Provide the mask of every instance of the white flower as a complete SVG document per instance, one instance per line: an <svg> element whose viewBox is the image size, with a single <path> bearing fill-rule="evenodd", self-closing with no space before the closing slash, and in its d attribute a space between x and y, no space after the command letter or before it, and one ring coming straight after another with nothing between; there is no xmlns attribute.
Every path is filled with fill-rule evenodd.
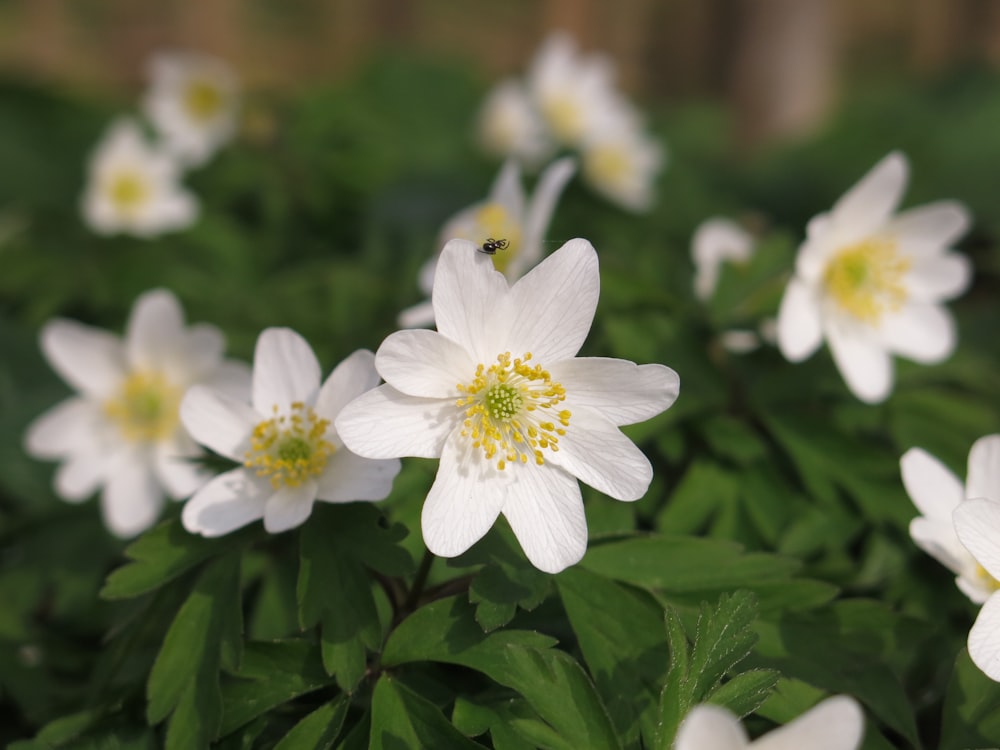
<svg viewBox="0 0 1000 750"><path fill-rule="evenodd" d="M910 535L916 544L956 574L956 584L974 603L983 604L1000 585L962 544L956 532L953 513L966 498L989 497L1000 499L1000 434L978 439L973 445L968 456L967 479L964 488L958 477L936 458L919 448L911 448L901 458L900 465L903 484L909 496L921 514L910 522Z"/></svg>
<svg viewBox="0 0 1000 750"><path fill-rule="evenodd" d="M565 33L558 32L550 35L543 44L532 64L528 76L528 90L537 108L553 136L560 143L569 147L578 147L595 129L595 125L616 102L618 97L613 86L613 68L608 59L599 55L584 56L579 54L572 39Z"/></svg>
<svg viewBox="0 0 1000 750"><path fill-rule="evenodd" d="M891 353L923 363L941 362L953 351L956 341L953 319L940 302L961 294L968 286L972 270L967 258L946 249L966 231L970 220L964 206L955 202L938 202L894 215L907 180L907 162L900 153L890 153L836 203L831 212L819 215L808 224L807 239L799 249L794 278L788 283L778 316L778 345L786 358L797 362L811 355L826 338L837 366L851 391L861 400L872 403L884 400L891 392L893 377Z"/></svg>
<svg viewBox="0 0 1000 750"><path fill-rule="evenodd" d="M695 269L694 289L697 297L702 300L710 299L718 282L721 264L727 261L742 264L749 261L754 251L752 236L735 222L724 218L714 217L705 221L697 228L693 237L691 251Z"/></svg>
<svg viewBox="0 0 1000 750"><path fill-rule="evenodd" d="M494 264L512 282L537 263L542 256L544 238L561 193L575 172L576 166L572 158L567 157L550 164L541 175L530 202L526 199L517 162L509 159L501 169L486 200L465 208L447 221L441 233L441 245L454 238L469 240L481 248L487 239L505 239L508 245L493 256ZM434 313L431 303L427 300L400 313L399 324L403 327L421 327L434 324ZM419 283L424 294L431 295L437 260L436 256L421 267Z"/></svg>
<svg viewBox="0 0 1000 750"><path fill-rule="evenodd" d="M101 234L128 233L148 238L167 231L182 229L193 223L197 217L198 207L195 198L179 186L179 166L169 154L150 145L143 136L135 122L130 119L120 119L113 124L92 155L89 166L88 181L82 201L82 212L88 227Z"/></svg>
<svg viewBox="0 0 1000 750"><path fill-rule="evenodd" d="M487 97L478 116L478 135L480 143L486 152L503 157L512 157L531 167L537 164L553 151L553 144L549 138L544 124L523 86L515 80L506 80L496 86Z"/></svg>
<svg viewBox="0 0 1000 750"><path fill-rule="evenodd" d="M864 728L863 714L857 702L849 696L841 695L824 700L788 724L773 731L751 742L736 716L724 708L710 704L702 704L694 707L683 721L675 739L674 750L809 750L854 750L860 745Z"/></svg>
<svg viewBox="0 0 1000 750"><path fill-rule="evenodd" d="M194 383L209 383L239 394L249 390L249 372L244 364L223 360L224 339L219 329L203 323L185 328L182 309L172 292L155 289L140 296L133 307L124 340L107 332L69 320L50 321L41 332L41 347L50 364L78 393L35 420L27 429L25 449L36 458L65 460L55 475L55 492L70 502L84 501L102 486L101 506L107 528L120 537L130 537L150 527L159 515L165 493L176 500L190 494L208 478L190 459L201 454L180 424L178 409L185 390Z"/></svg>
<svg viewBox="0 0 1000 750"><path fill-rule="evenodd" d="M611 201L628 210L635 212L648 211L654 200L653 184L662 168L664 159L662 146L647 136L638 126L622 126L585 139L581 147L582 173L588 184Z"/></svg>
<svg viewBox="0 0 1000 750"><path fill-rule="evenodd" d="M242 465L218 476L202 487L185 505L181 519L188 531L210 537L223 535L263 517L266 531L279 534L306 521L316 500L336 503L385 499L400 468L399 459L371 460L356 455L346 448L331 424L346 403L378 384L372 352L359 349L338 365L322 385L320 366L308 343L291 329L271 328L259 335L254 356L252 404L206 386L192 387L181 404L181 421L196 440L221 455L238 462Z"/></svg>
<svg viewBox="0 0 1000 750"><path fill-rule="evenodd" d="M232 69L221 60L199 53L161 53L152 58L150 65L151 84L144 101L145 112L166 143L167 148L189 167L204 163L223 144L231 138L236 126L238 110L238 84Z"/></svg>
<svg viewBox="0 0 1000 750"><path fill-rule="evenodd" d="M994 498L1000 497L1000 450L994 450L993 455L992 497L971 498L963 502L954 512L955 529L962 542L988 574L993 577L994 583L1000 580L1000 500ZM1000 682L1000 596L994 591L983 605L970 631L967 642L970 658L990 679Z"/></svg>
<svg viewBox="0 0 1000 750"><path fill-rule="evenodd" d="M437 475L422 510L422 531L428 550L445 558L460 554L482 537L502 512L531 562L543 571L556 572L578 561L586 551L587 531L578 479L617 499L632 502L645 494L653 474L649 461L617 427L645 420L670 407L679 393L678 375L666 366L603 358L575 358L589 331L598 300L599 280L597 254L587 240L575 239L565 245L512 285L472 243L454 239L443 249L434 281L433 304L438 331L406 330L389 335L376 353L376 367L386 383L347 405L335 423L346 445L361 455L377 458L400 456L441 457Z"/></svg>

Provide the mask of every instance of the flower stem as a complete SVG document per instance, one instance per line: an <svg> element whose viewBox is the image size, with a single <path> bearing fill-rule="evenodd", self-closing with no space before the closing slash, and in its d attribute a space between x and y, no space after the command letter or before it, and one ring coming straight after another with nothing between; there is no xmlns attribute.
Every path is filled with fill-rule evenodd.
<svg viewBox="0 0 1000 750"><path fill-rule="evenodd" d="M425 550L424 555L409 591L406 599L403 605L403 611L407 613L411 612L416 609L417 604L422 593L435 557L429 550Z"/></svg>

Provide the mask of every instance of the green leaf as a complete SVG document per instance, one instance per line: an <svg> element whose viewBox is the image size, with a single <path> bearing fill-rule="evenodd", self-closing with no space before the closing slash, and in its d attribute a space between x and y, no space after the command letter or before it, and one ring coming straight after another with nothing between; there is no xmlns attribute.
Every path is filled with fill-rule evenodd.
<svg viewBox="0 0 1000 750"><path fill-rule="evenodd" d="M273 749L276 750L325 750L333 745L343 726L349 706L349 699L345 696L341 696L336 699L319 707L298 722Z"/></svg>
<svg viewBox="0 0 1000 750"><path fill-rule="evenodd" d="M323 670L319 647L299 639L274 642L251 642L246 645L240 671L222 681L223 718L219 736L228 734L273 708L297 697L328 685L334 681Z"/></svg>
<svg viewBox="0 0 1000 750"><path fill-rule="evenodd" d="M713 513L722 503L734 501L738 494L739 484L735 475L714 463L699 460L690 467L657 518L656 527L664 532L678 534L695 532L704 526Z"/></svg>
<svg viewBox="0 0 1000 750"><path fill-rule="evenodd" d="M450 723L435 705L418 695L390 676L383 674L376 685L372 698L372 714L370 750L423 750L427 748L447 748L457 750L482 750L483 746L465 737Z"/></svg>
<svg viewBox="0 0 1000 750"><path fill-rule="evenodd" d="M240 649L234 642L240 639L238 631L234 633L240 621L240 555L232 553L207 564L199 576L191 592L173 620L151 670L147 684L147 719L151 725L160 722L185 699L185 695L207 690L206 685L216 685L221 660L232 662ZM210 690L203 706L188 705L192 711L202 711L204 719L203 724L213 731L218 724L218 703L212 701ZM185 713L184 719L192 718Z"/></svg>
<svg viewBox="0 0 1000 750"><path fill-rule="evenodd" d="M210 557L221 554L235 546L240 546L257 533L253 530L245 530L228 535L220 539L209 539L188 533L175 518L160 524L144 534L126 548L125 555L134 561L112 571L100 593L101 597L107 599L131 598L157 589Z"/></svg>
<svg viewBox="0 0 1000 750"><path fill-rule="evenodd" d="M939 750L959 750L993 746L1000 737L1000 684L987 677L971 660L967 650L963 649L956 659L952 676L947 688L942 716L942 724Z"/></svg>
<svg viewBox="0 0 1000 750"><path fill-rule="evenodd" d="M745 716L757 710L771 694L780 679L780 673L774 670L762 669L753 669L736 675L713 692L709 698L709 702L723 706L738 716Z"/></svg>
<svg viewBox="0 0 1000 750"><path fill-rule="evenodd" d="M477 703L461 698L456 699L451 721L464 734L471 737L478 736L489 731L493 745L498 750L533 750L537 747L549 750L574 750L574 747L561 738L523 699L507 696L490 703Z"/></svg>
<svg viewBox="0 0 1000 750"><path fill-rule="evenodd" d="M562 572L556 579L560 595L587 665L619 736L626 746L639 741L640 718L645 734L651 737L656 723L655 711L658 701L658 686L662 685L668 662L667 641L662 629L663 609L647 594L631 591L612 581L577 567Z"/></svg>
<svg viewBox="0 0 1000 750"><path fill-rule="evenodd" d="M210 742L217 734L222 708L217 669L213 671L203 661L204 666L186 685L168 721L165 746L166 750L198 750L209 747Z"/></svg>

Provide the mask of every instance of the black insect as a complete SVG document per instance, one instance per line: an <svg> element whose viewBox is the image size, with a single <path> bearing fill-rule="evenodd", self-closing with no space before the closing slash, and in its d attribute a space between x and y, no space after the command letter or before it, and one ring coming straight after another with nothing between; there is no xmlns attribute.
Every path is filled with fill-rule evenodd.
<svg viewBox="0 0 1000 750"><path fill-rule="evenodd" d="M508 239L498 239L488 238L478 250L483 253L490 255L494 255L497 251L506 249L509 245Z"/></svg>

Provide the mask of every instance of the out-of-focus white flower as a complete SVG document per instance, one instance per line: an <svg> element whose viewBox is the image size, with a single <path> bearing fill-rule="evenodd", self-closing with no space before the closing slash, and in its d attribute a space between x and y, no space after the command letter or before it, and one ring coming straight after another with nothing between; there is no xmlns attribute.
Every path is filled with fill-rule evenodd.
<svg viewBox="0 0 1000 750"><path fill-rule="evenodd" d="M966 257L947 250L966 230L970 221L965 207L956 202L937 202L894 215L907 181L908 164L902 154L893 152L882 160L835 204L831 212L819 215L809 223L806 240L800 247L794 276L786 289L778 317L778 344L786 359L797 362L813 354L825 337L836 364L851 391L864 402L882 402L891 392L893 380L892 353L923 363L936 363L948 357L957 343L953 319L941 302L961 294L969 284L972 269Z"/></svg>
<svg viewBox="0 0 1000 750"><path fill-rule="evenodd" d="M462 553L484 535L503 512L529 560L543 571L556 572L580 560L586 549L587 531L578 479L619 500L633 501L645 494L653 473L649 461L618 428L648 419L669 407L679 394L679 378L673 370L658 364L640 365L620 359L574 357L586 338L596 309L599 290L598 256L588 241L575 238L540 263L512 286L472 242L451 240L442 251L434 281L433 302L438 331L406 330L389 335L376 353L376 367L386 383L346 406L335 424L346 445L371 459L401 456L440 457L439 471L421 512L424 541L431 552L448 558Z"/></svg>
<svg viewBox="0 0 1000 750"><path fill-rule="evenodd" d="M624 125L623 126L602 131L585 139L581 146L582 174L589 185L617 205L634 212L648 211L654 199L653 185L663 166L664 154L661 145L647 136L638 126Z"/></svg>
<svg viewBox="0 0 1000 750"><path fill-rule="evenodd" d="M826 699L791 722L751 742L737 717L724 708L710 704L702 704L694 707L683 721L675 739L674 750L822 750L854 750L860 745L864 729L864 718L860 706L849 696L841 695Z"/></svg>
<svg viewBox="0 0 1000 750"><path fill-rule="evenodd" d="M517 162L509 159L501 169L486 199L462 210L446 222L440 236L441 247L450 239L465 239L480 247L489 239L506 240L508 246L493 256L494 264L510 281L514 281L539 262L543 252L543 242L561 193L575 172L576 166L574 159L566 157L551 164L541 175L529 203L526 198ZM429 300L402 311L398 323L405 328L428 326L434 324L434 311ZM421 268L418 281L422 291L430 297L437 261L436 255Z"/></svg>
<svg viewBox="0 0 1000 750"><path fill-rule="evenodd" d="M961 541L998 587L1000 579L1000 500L996 499L1000 494L1000 450L995 445L992 454L992 487L988 488L992 495L967 499L954 510L955 529ZM1000 682L1000 596L995 590L984 603L970 631L967 642L970 658L990 679Z"/></svg>
<svg viewBox="0 0 1000 750"><path fill-rule="evenodd" d="M175 159L165 152L150 145L132 119L120 119L113 124L93 153L89 166L88 182L82 201L83 217L90 228L101 234L127 233L143 237L149 237L168 231L182 229L195 222L198 211L196 199L179 185L180 169Z"/></svg>
<svg viewBox="0 0 1000 750"><path fill-rule="evenodd" d="M181 404L181 420L194 439L218 453L240 463L240 467L219 475L203 486L185 505L181 519L188 531L210 537L220 536L262 518L267 532L278 533L298 526L308 518L316 500L336 503L385 499L400 468L399 459L375 460L360 457L345 448L332 423L345 404L379 383L372 352L359 349L338 365L322 385L320 366L309 344L291 329L271 328L259 335L254 356L252 403L204 385L191 388Z"/></svg>
<svg viewBox="0 0 1000 750"><path fill-rule="evenodd" d="M964 546L956 533L953 513L966 498L989 497L1000 500L1000 456L1000 434L981 438L974 443L968 456L967 479L964 488L959 478L937 459L920 448L911 448L901 458L900 465L903 484L909 496L921 514L912 520L909 528L911 537L917 545L956 574L956 586L976 604L983 604L1000 585Z"/></svg>
<svg viewBox="0 0 1000 750"><path fill-rule="evenodd" d="M697 297L702 300L710 299L718 282L721 264L728 261L740 264L748 262L752 256L754 249L752 236L734 221L720 217L713 217L701 223L693 236L691 252L695 268L694 290Z"/></svg>
<svg viewBox="0 0 1000 750"><path fill-rule="evenodd" d="M486 152L497 156L514 158L529 166L535 166L546 158L553 151L553 144L539 115L523 86L516 80L505 80L498 85L490 92L481 109L478 120L478 134L480 143Z"/></svg>
<svg viewBox="0 0 1000 750"><path fill-rule="evenodd" d="M164 140L167 148L187 166L196 166L203 163L223 144L231 138L236 126L239 103L237 79L231 68L220 60L202 53L159 53L152 58L149 69L151 81L144 103L145 112Z"/></svg>
<svg viewBox="0 0 1000 750"><path fill-rule="evenodd" d="M185 327L182 308L174 295L167 290L153 290L138 297L128 323L124 340L107 332L69 320L54 320L43 326L40 346L51 365L78 393L35 420L28 428L24 447L34 457L64 461L55 475L55 491L68 502L82 502L102 487L101 506L107 528L120 537L131 537L152 525L159 515L165 494L177 500L189 495L209 477L189 459L202 455L179 421L179 403L188 386L204 382L237 395L249 393L249 369L242 363L223 360L224 338L216 327L204 324Z"/></svg>

